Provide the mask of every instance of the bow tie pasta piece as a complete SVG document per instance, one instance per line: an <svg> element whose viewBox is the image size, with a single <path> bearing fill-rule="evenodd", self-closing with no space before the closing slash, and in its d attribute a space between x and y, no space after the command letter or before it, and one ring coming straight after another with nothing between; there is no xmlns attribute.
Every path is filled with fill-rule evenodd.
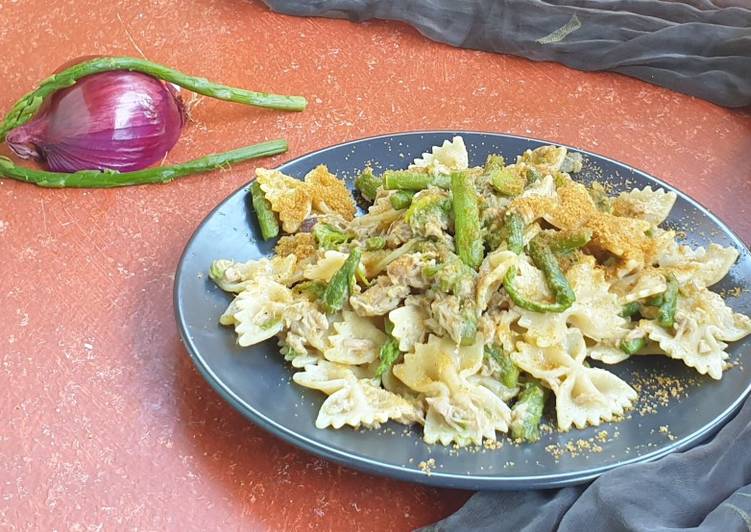
<svg viewBox="0 0 751 532"><path fill-rule="evenodd" d="M329 282L335 273L342 267L348 256L348 254L333 250L327 250L323 257L319 258L316 262L305 267L303 274L306 279Z"/></svg>
<svg viewBox="0 0 751 532"><path fill-rule="evenodd" d="M624 328L626 320L619 315L622 309L617 296L609 291L610 286L606 279L603 271L594 265L594 259L588 258L572 266L566 275L577 299L568 309L561 313L538 313L515 307L520 316L518 325L526 330L526 341L540 347L549 347L563 342L569 326L577 327L586 336L596 341L619 338L626 332ZM545 282L540 271L528 264L527 280L519 284L529 290L541 283L545 286ZM543 287L537 287L537 292L544 293ZM538 300L547 300L537 295Z"/></svg>
<svg viewBox="0 0 751 532"><path fill-rule="evenodd" d="M412 389L427 396L428 409L425 421L424 438L427 443L441 442L444 446L454 442L460 445L472 443L481 444L483 439L495 439L495 430L506 431L510 417L510 411L507 405L489 389L466 380L482 367L484 339L480 338L473 346L458 347L448 340L431 336L426 344L416 344L414 353L405 354L403 363L393 367L393 374Z"/></svg>
<svg viewBox="0 0 751 532"><path fill-rule="evenodd" d="M592 245L618 257L623 261L632 261L638 265L644 264L645 254L651 247L651 241L645 234L653 225L643 220L616 216L598 209L586 188L580 183L571 182L557 189L559 203L548 208L542 218L559 229L588 229L592 231Z"/></svg>
<svg viewBox="0 0 751 532"><path fill-rule="evenodd" d="M651 296L663 293L667 287L665 276L659 269L648 267L617 279L611 286L611 291L618 295L619 302L624 305L628 303L647 298Z"/></svg>
<svg viewBox="0 0 751 532"><path fill-rule="evenodd" d="M567 273L567 277L576 295L576 300L569 309L565 311L567 323L579 329L584 335L596 341L619 338L625 334L625 328L626 320L619 315L622 309L617 296L609 291L610 286L606 279L603 271L595 266L594 259L588 256L589 260L585 260L574 265Z"/></svg>
<svg viewBox="0 0 751 532"><path fill-rule="evenodd" d="M267 278L288 286L301 279L296 256L289 255L284 257L276 256L271 259L264 258L245 262L236 262L231 260L221 259L213 261L209 273L210 277L221 289L229 292L238 293L246 289L246 287L260 279Z"/></svg>
<svg viewBox="0 0 751 532"><path fill-rule="evenodd" d="M281 354L283 354L287 362L288 360L293 368L301 369L309 365L315 365L324 359L320 353L313 351L308 351L304 353L300 353L291 349L287 343L287 335L283 335L280 339L279 345Z"/></svg>
<svg viewBox="0 0 751 532"><path fill-rule="evenodd" d="M738 251L734 248L728 248L712 243L707 248L699 247L695 249L685 245L680 245L672 239L670 243L657 258L660 269L668 273L673 273L680 284L694 283L701 287L708 287L718 282L725 277L739 256Z"/></svg>
<svg viewBox="0 0 751 532"><path fill-rule="evenodd" d="M726 305L720 295L690 283L682 287L678 297L674 328L665 329L653 321L641 320L638 327L645 332L649 338L658 344L661 351L672 358L682 360L687 366L695 368L700 374L706 374L715 379L721 379L728 353L724 350L727 346L726 341L736 341L751 333L751 318L735 312Z"/></svg>
<svg viewBox="0 0 751 532"><path fill-rule="evenodd" d="M383 388L404 398L417 405L421 405L422 403L418 393L410 388L393 374L393 366L381 375L381 381Z"/></svg>
<svg viewBox="0 0 751 532"><path fill-rule="evenodd" d="M284 286L271 280L263 280L263 282L250 285L244 291L237 295L220 318L220 322L224 325L233 325L238 336L237 341L239 345L245 347L259 343L272 337L281 331L284 326L282 316L287 305L292 302L292 295L290 290Z"/></svg>
<svg viewBox="0 0 751 532"><path fill-rule="evenodd" d="M425 321L428 317L427 313L422 307L415 305L405 305L389 312L388 318L393 325L391 334L399 343L399 350L405 352L411 351L416 343L420 343L424 340L426 333Z"/></svg>
<svg viewBox="0 0 751 532"><path fill-rule="evenodd" d="M467 149L461 136L456 136L450 141L445 139L441 146L433 146L430 153L423 153L421 158L415 158L414 163L409 166L410 169L425 169L429 172L435 174L448 174L454 171L467 169L469 165Z"/></svg>
<svg viewBox="0 0 751 532"><path fill-rule="evenodd" d="M345 364L359 365L375 361L378 357L380 348L387 339L386 334L376 327L370 320L361 317L353 312L344 310L342 314L344 320L333 324L336 333L329 337L329 346L323 350L324 357L330 361Z"/></svg>
<svg viewBox="0 0 751 532"><path fill-rule="evenodd" d="M544 348L562 344L568 329L566 322L566 315L563 313L540 313L526 310L518 307L514 307L514 311L519 314L518 325L526 330L524 338L527 343Z"/></svg>
<svg viewBox="0 0 751 532"><path fill-rule="evenodd" d="M677 197L674 191L667 192L660 188L653 190L649 185L641 189L633 189L628 192L622 192L613 202L613 214L617 216L635 218L649 222L655 226L661 224L667 217L675 202Z"/></svg>
<svg viewBox="0 0 751 532"><path fill-rule="evenodd" d="M345 183L329 171L326 165L319 165L305 176L304 181L308 187L314 209L319 213L340 215L344 220L352 220L356 212L356 206L351 194Z"/></svg>
<svg viewBox="0 0 751 532"><path fill-rule="evenodd" d="M517 157L517 164L524 163L531 165L544 174L549 174L557 172L561 170L563 164L567 154L567 148L558 146L549 145L547 146L542 146L533 150L528 149L521 155ZM571 170L581 170L573 167Z"/></svg>
<svg viewBox="0 0 751 532"><path fill-rule="evenodd" d="M517 396L520 390L519 386L511 387L505 386L496 376L476 374L468 377L468 382L473 385L481 386L489 390L505 403L507 403Z"/></svg>
<svg viewBox="0 0 751 532"><path fill-rule="evenodd" d="M487 307L492 296L499 288L509 268L516 264L518 256L513 252L506 250L498 250L488 255L484 260L480 267L478 279L476 286L476 296L477 308L479 312L483 312Z"/></svg>
<svg viewBox="0 0 751 532"><path fill-rule="evenodd" d="M484 386L468 383L463 387L454 391L448 396L427 397L425 401L428 405L424 428L424 441L429 444L439 442L443 445L454 443L463 446L473 444L482 446L483 440L496 441L496 431L507 432L510 419L510 408L497 396Z"/></svg>
<svg viewBox="0 0 751 532"><path fill-rule="evenodd" d="M512 359L519 367L545 383L555 394L558 427L562 430L568 430L572 424L578 428L583 428L588 425L598 426L601 421L611 421L614 417L623 413L626 408L630 407L637 396L636 392L626 383L608 371L584 366L583 362L587 355L587 350L583 335L576 329L570 329L563 344L546 348L541 348L524 343L520 343L518 352L512 354Z"/></svg>
<svg viewBox="0 0 751 532"><path fill-rule="evenodd" d="M622 362L631 356L619 348L608 344L601 344L599 343L587 348L587 352L589 357L594 360L597 360L610 365Z"/></svg>
<svg viewBox="0 0 751 532"><path fill-rule="evenodd" d="M312 206L311 194L306 183L286 175L276 170L270 170L263 168L256 168L256 178L266 198L271 204L272 210L278 213L284 232L293 233L297 231L304 220L310 214Z"/></svg>
<svg viewBox="0 0 751 532"><path fill-rule="evenodd" d="M631 407L638 394L625 382L610 372L599 368L586 368L582 366L568 374L556 392L555 390L557 422L559 429L566 431L570 429L572 425L580 429L590 426L597 426L603 421L608 422L623 414L626 409Z"/></svg>
<svg viewBox="0 0 751 532"><path fill-rule="evenodd" d="M519 256L516 262L517 270L517 274L514 280L514 285L517 291L526 299L540 302L553 300L553 295L548 285L543 272L533 265L528 257L524 256Z"/></svg>
<svg viewBox="0 0 751 532"><path fill-rule="evenodd" d="M577 360L563 347L561 343L543 348L526 342L518 342L517 351L511 353L511 359L518 367L538 379L544 382L552 389L556 389L565 377L575 368L581 364L586 353L576 353L583 356L581 360Z"/></svg>
<svg viewBox="0 0 751 532"><path fill-rule="evenodd" d="M442 393L445 386L433 386L437 383L451 386L457 383L457 379L466 377L479 371L483 362L483 354L484 340L480 334L473 345L459 347L450 340L446 338L430 335L427 343L422 343L414 345L414 353L406 353L403 362L393 367L394 375L415 391L429 395Z"/></svg>
<svg viewBox="0 0 751 532"><path fill-rule="evenodd" d="M390 419L407 424L422 420L422 411L416 405L397 395L375 386L370 379L359 379L349 367L321 360L317 365L308 365L303 372L294 373L293 380L299 385L321 391L330 396L322 404L316 422L316 427L322 429L330 426L337 429L347 425L357 428L361 427L374 428Z"/></svg>
<svg viewBox="0 0 751 532"><path fill-rule="evenodd" d="M330 395L342 388L350 381L357 379L350 367L346 365L321 360L315 365L311 364L304 367L304 371L293 374L293 381L299 385L308 388L318 390L328 395Z"/></svg>
<svg viewBox="0 0 751 532"><path fill-rule="evenodd" d="M557 200L557 194L555 180L551 175L547 175L544 177L534 182L525 189L519 196L519 198L549 198L552 200Z"/></svg>
<svg viewBox="0 0 751 532"><path fill-rule="evenodd" d="M397 395L375 386L367 378L357 381L351 381L345 386L328 397L322 405L316 420L316 427L322 429L330 426L336 429L340 428L346 424L355 428L376 428L390 419L403 424L409 424L422 421L422 412L412 403Z"/></svg>

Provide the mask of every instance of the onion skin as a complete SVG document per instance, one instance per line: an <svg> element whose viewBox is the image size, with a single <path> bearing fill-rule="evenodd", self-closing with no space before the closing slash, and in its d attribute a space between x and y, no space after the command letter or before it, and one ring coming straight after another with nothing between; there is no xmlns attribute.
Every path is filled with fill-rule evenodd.
<svg viewBox="0 0 751 532"><path fill-rule="evenodd" d="M35 89L20 98L0 122L0 142L7 140L11 132L16 131L13 136L13 149L23 156L41 158L49 155L51 144L36 142L50 133L48 110L52 108L51 101L58 92L66 91L88 77L109 72L139 72L167 84L168 89L178 86L199 94L220 100L264 108L288 111L304 111L308 102L303 96L292 96L254 91L219 84L200 77L191 76L174 69L144 59L129 57L97 57L65 68L42 81ZM227 152L211 154L182 163L129 171L107 168L84 169L71 172L48 171L18 166L9 157L0 156L0 176L44 187L106 188L168 182L181 177L228 167L253 158L270 156L285 152L289 146L282 138L239 148ZM176 99L180 111L181 125L184 121L182 106ZM42 115L46 120L35 122L33 127L26 127ZM84 112L89 102L81 96Z"/></svg>
<svg viewBox="0 0 751 532"><path fill-rule="evenodd" d="M111 170L126 172L143 169L163 159L179 138L185 122L185 112L182 102L171 85L140 72L110 71L83 77L72 86L54 93L33 120L9 132L6 139L12 150L22 158L31 158L45 162L50 170L58 172L75 172L81 170Z"/></svg>

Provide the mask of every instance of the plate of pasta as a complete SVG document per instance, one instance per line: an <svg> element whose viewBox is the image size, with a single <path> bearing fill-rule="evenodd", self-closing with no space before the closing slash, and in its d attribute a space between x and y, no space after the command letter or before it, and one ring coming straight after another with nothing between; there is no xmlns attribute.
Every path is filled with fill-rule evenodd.
<svg viewBox="0 0 751 532"><path fill-rule="evenodd" d="M575 148L511 135L470 132L413 132L375 137L333 146L292 160L275 169L256 168L254 180L227 198L201 224L186 247L175 280L175 309L180 332L194 363L212 387L250 420L300 448L358 469L426 484L473 489L519 489L575 485L621 465L654 459L701 443L731 417L749 392L750 375L744 364L751 336L750 256L742 242L710 212L671 186L626 165Z"/></svg>

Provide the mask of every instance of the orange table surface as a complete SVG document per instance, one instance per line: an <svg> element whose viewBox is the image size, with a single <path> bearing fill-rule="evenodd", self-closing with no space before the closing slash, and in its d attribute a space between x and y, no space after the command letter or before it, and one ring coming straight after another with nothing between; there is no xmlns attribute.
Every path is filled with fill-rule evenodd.
<svg viewBox="0 0 751 532"><path fill-rule="evenodd" d="M405 530L437 520L459 508L469 493L428 488L355 472L295 449L250 424L220 399L195 371L177 334L172 305L172 283L180 253L198 223L223 197L250 179L255 162L219 172L186 178L170 184L110 190L48 190L10 180L0 182L0 528L35 530L138 530L339 529ZM303 114L253 109L203 98L193 101L192 121L168 161L176 161L280 136L290 141L288 153L262 162L270 166L315 149L369 135L415 129L467 129L506 132L571 144L626 162L670 182L708 206L746 241L751 240L751 114L746 110L729 110L616 74L579 72L554 64L452 48L429 41L405 25L380 21L358 24L335 20L294 18L273 14L260 3L237 0L138 0L99 2L91 0L23 0L0 3L0 45L5 57L0 64L0 109L5 109L62 63L85 54L136 55L235 86L306 96L311 104Z"/></svg>

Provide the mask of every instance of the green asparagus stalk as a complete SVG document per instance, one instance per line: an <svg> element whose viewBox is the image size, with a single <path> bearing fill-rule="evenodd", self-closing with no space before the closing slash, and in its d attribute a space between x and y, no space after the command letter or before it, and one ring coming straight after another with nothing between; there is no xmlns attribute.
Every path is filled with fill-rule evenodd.
<svg viewBox="0 0 751 532"><path fill-rule="evenodd" d="M268 240L278 236L280 228L277 218L271 207L270 203L266 198L258 182L254 181L250 186L251 201L261 231L262 239Z"/></svg>
<svg viewBox="0 0 751 532"><path fill-rule="evenodd" d="M504 279L504 287L512 301L519 307L535 312L562 312L572 305L576 297L560 267L555 256L549 248L535 239L530 244L529 248L530 256L537 267L543 271L549 286L555 297L555 303L542 303L528 300L517 291L513 284L517 271L516 265L509 268Z"/></svg>
<svg viewBox="0 0 751 532"><path fill-rule="evenodd" d="M513 302L519 307L533 312L544 313L558 313L562 312L568 308L570 304L567 305L559 303L543 303L530 300L521 295L515 287L513 283L517 273L517 266L511 266L508 270L504 279L503 285L507 293Z"/></svg>
<svg viewBox="0 0 751 532"><path fill-rule="evenodd" d="M456 172L451 175L451 190L453 197L453 207L455 230L455 241L457 253L463 262L475 270L479 267L483 259L484 249L482 236L477 192L471 175L461 172Z"/></svg>
<svg viewBox="0 0 751 532"><path fill-rule="evenodd" d="M659 308L658 323L663 327L668 328L674 325L677 303L679 287L678 282L673 274L669 274L667 278L667 286L662 298L662 302Z"/></svg>
<svg viewBox="0 0 751 532"><path fill-rule="evenodd" d="M544 273L547 282L554 294L557 303L563 304L569 306L574 302L576 297L560 267L554 254L548 247L534 239L529 246L529 253L535 265Z"/></svg>
<svg viewBox="0 0 751 532"><path fill-rule="evenodd" d="M379 377L389 370L400 356L400 351L398 347L398 340L390 336L380 349L379 357L380 362L376 370L376 377Z"/></svg>
<svg viewBox="0 0 751 532"><path fill-rule="evenodd" d="M408 170L386 170L383 175L383 180L384 188L389 189L416 191L422 190L434 185L439 188L448 189L450 184L448 176L441 175L435 176L430 174Z"/></svg>
<svg viewBox="0 0 751 532"><path fill-rule="evenodd" d="M102 57L79 63L51 76L42 82L36 89L24 96L16 103L0 125L0 143L9 131L27 122L34 117L46 99L58 90L72 86L83 77L99 73L119 70L140 72L180 86L199 94L226 101L280 110L303 111L307 105L306 99L299 96L286 96L245 90L210 82L204 78L189 76L176 70L142 59L127 57Z"/></svg>
<svg viewBox="0 0 751 532"><path fill-rule="evenodd" d="M486 159L483 169L485 174L489 174L496 170L505 167L505 160L503 156L499 154L489 154Z"/></svg>
<svg viewBox="0 0 751 532"><path fill-rule="evenodd" d="M409 207L415 194L415 191L402 190L398 190L389 197L390 203L394 209L399 210L405 209Z"/></svg>
<svg viewBox="0 0 751 532"><path fill-rule="evenodd" d="M485 355L493 359L500 366L500 372L499 379L501 383L510 388L514 388L518 385L519 369L513 362L508 354L504 352L502 347L496 344L489 344L484 347Z"/></svg>
<svg viewBox="0 0 751 532"><path fill-rule="evenodd" d="M147 168L142 170L122 173L115 171L83 170L73 173L51 172L16 166L8 157L0 157L0 177L6 177L35 184L44 187L60 188L64 187L83 188L105 188L156 183L166 183L180 177L213 170L251 159L279 154L287 151L287 141L280 139L245 147L219 154L213 154L171 166Z"/></svg>
<svg viewBox="0 0 751 532"><path fill-rule="evenodd" d="M510 426L512 438L529 442L537 442L540 438L540 432L539 428L542 417L546 396L546 391L541 385L535 382L527 382L512 409Z"/></svg>
<svg viewBox="0 0 751 532"><path fill-rule="evenodd" d="M376 196L379 187L383 186L383 178L374 174L372 168L368 166L359 174L355 180L355 188L360 191L361 195L368 201L373 202Z"/></svg>
<svg viewBox="0 0 751 532"><path fill-rule="evenodd" d="M322 301L325 310L329 313L334 313L342 309L355 283L355 274L360 262L362 254L359 248L355 248L350 253L348 257L340 268L331 279L323 294Z"/></svg>
<svg viewBox="0 0 751 532"><path fill-rule="evenodd" d="M637 301L633 301L623 306L620 316L626 318L630 318L635 315L639 314L641 306Z"/></svg>
<svg viewBox="0 0 751 532"><path fill-rule="evenodd" d="M515 212L511 212L506 215L505 220L506 231L508 235L507 238L507 245L509 250L517 254L522 253L524 246L524 221L521 215Z"/></svg>
<svg viewBox="0 0 751 532"><path fill-rule="evenodd" d="M322 223L318 222L315 226L313 230L314 237L319 247L326 250L338 249L352 239L353 235L342 231L327 223Z"/></svg>
<svg viewBox="0 0 751 532"><path fill-rule="evenodd" d="M313 301L322 299L324 293L326 289L326 285L321 281L306 280L299 283L292 287L293 293L303 295L309 300Z"/></svg>
<svg viewBox="0 0 751 532"><path fill-rule="evenodd" d="M585 229L579 230L570 230L558 231L549 235L543 240L545 243L555 255L565 255L583 247L591 240L592 236L591 230Z"/></svg>
<svg viewBox="0 0 751 532"><path fill-rule="evenodd" d="M365 240L365 248L367 251L371 251L383 249L386 245L386 238L382 236L374 236Z"/></svg>
<svg viewBox="0 0 751 532"><path fill-rule="evenodd" d="M639 337L628 340L622 340L620 344L620 349L625 353L629 355L633 355L640 350L646 345L646 337Z"/></svg>
<svg viewBox="0 0 751 532"><path fill-rule="evenodd" d="M526 177L517 172L515 173L507 167L497 169L490 174L490 181L494 188L501 194L505 196L516 196L522 193L527 183Z"/></svg>
<svg viewBox="0 0 751 532"><path fill-rule="evenodd" d="M465 346L469 346L475 344L478 327L478 318L476 309L472 303L466 301L461 304L461 316L463 321L462 326L460 342L460 345Z"/></svg>

